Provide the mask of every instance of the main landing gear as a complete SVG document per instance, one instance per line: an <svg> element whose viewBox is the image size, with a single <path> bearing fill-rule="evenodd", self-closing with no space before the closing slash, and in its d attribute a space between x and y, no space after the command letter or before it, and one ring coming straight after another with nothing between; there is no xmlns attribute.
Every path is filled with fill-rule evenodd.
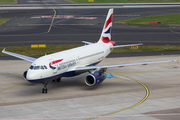
<svg viewBox="0 0 180 120"><path fill-rule="evenodd" d="M61 78L58 78L56 79L51 82L56 82L54 81L60 82L61 80Z"/></svg>
<svg viewBox="0 0 180 120"><path fill-rule="evenodd" d="M57 78L56 81L59 82L61 81L61 78Z"/></svg>
<svg viewBox="0 0 180 120"><path fill-rule="evenodd" d="M42 89L42 93L47 93L47 89L48 90L46 86L47 86L48 82L44 82L46 83L42 83L44 84L44 88Z"/></svg>

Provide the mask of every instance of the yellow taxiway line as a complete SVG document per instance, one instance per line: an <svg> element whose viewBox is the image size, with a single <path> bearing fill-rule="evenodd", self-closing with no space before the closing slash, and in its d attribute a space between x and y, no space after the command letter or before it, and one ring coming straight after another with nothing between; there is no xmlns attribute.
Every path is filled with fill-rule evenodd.
<svg viewBox="0 0 180 120"><path fill-rule="evenodd" d="M127 78L134 81L138 83L144 87L146 91L146 94L144 98L139 102L129 107L116 111L101 115L97 116L98 117L93 117L85 119L83 120L88 120L97 118L107 116L113 114L118 113L122 111L124 111L128 109L130 109L144 102L148 97L150 93L148 87L146 85L139 81L129 77L116 73L112 73L112 74Z"/></svg>
<svg viewBox="0 0 180 120"><path fill-rule="evenodd" d="M25 82L18 84L4 89L2 90L0 90L0 92L2 92L9 89L22 85L27 83L29 82Z"/></svg>

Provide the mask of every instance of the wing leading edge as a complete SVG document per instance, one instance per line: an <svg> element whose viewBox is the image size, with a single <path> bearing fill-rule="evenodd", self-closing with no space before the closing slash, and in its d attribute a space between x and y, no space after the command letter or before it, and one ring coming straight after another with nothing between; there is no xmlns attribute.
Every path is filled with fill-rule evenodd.
<svg viewBox="0 0 180 120"><path fill-rule="evenodd" d="M84 70L88 70L101 69L113 67L121 67L135 65L145 65L154 63L158 63L173 62L178 61L178 58L177 60L173 60L159 61L144 62L131 63L127 63L119 64L105 65L93 66L79 67L78 67L74 70L79 71Z"/></svg>
<svg viewBox="0 0 180 120"><path fill-rule="evenodd" d="M2 53L6 53L5 54L13 56L27 61L32 62L36 60L35 58L22 55L10 52L6 51L5 52L5 47L2 52Z"/></svg>

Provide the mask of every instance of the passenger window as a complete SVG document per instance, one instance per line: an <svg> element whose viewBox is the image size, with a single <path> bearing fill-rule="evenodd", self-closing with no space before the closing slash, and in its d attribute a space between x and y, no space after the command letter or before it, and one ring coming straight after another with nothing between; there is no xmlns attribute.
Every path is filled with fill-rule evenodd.
<svg viewBox="0 0 180 120"><path fill-rule="evenodd" d="M38 70L40 67L41 66L36 66L35 65L34 70Z"/></svg>

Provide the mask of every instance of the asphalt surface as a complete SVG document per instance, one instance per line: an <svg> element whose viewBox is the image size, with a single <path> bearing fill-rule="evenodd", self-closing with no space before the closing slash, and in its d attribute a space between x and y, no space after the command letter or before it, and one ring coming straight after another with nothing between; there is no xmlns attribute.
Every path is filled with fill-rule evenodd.
<svg viewBox="0 0 180 120"><path fill-rule="evenodd" d="M16 60L8 61L3 61L13 58L8 56L9 57L0 57L1 61L0 75L1 79L0 85L1 89L0 108L0 118L5 119L83 119L93 117L97 119L131 119L138 120L143 119L154 120L161 119L165 120L168 119L175 120L179 119L180 104L179 103L179 65L176 63L156 64L148 66L132 66L121 68L116 68L108 69L108 72L113 74L114 78L110 80L106 80L99 86L92 88L85 86L83 81L84 75L73 78L65 78L59 83L51 83L47 86L49 90L47 95L41 93L42 84L36 84L24 83L24 81L21 74L30 66L29 62ZM76 9L52 10L54 9L42 10L8 10L0 11L0 17L3 18L7 17L11 18L10 20L0 27L0 46L30 45L31 44L81 44L81 41L86 40L92 42L96 42L99 38L108 9ZM142 42L146 45L165 45L169 44L174 45L179 45L179 37L180 27L174 27L140 26L113 25L112 40L117 42L117 44L124 44ZM127 62L153 61L158 60L176 59L179 56L162 56L164 55L179 54L179 50L174 52L163 52L141 53L134 53L110 54L109 57L115 57L119 56L122 58L107 58L100 64L107 64ZM180 13L178 8L140 8L132 9L115 9L114 17L114 21L142 16L176 13ZM30 17L47 16L53 16L57 11L56 15L75 15L75 17L96 17L98 18L93 20L79 19L54 19L52 24L52 18L37 19L33 19ZM30 4L25 0L18 0L18 3L25 4ZM148 56L146 55L161 55L159 56ZM144 57L132 57L133 56L146 56ZM57 1L62 2L61 0Z"/></svg>
<svg viewBox="0 0 180 120"><path fill-rule="evenodd" d="M1 18L12 18L0 27L0 46L15 46L35 44L77 44L81 44L81 41L87 41L94 42L98 41L107 13L108 9L64 9L62 10L56 10L56 14L55 16L60 15L72 15L76 17L97 17L97 19L79 19L55 18L53 21L52 18L32 18L30 17L50 16L54 16L55 10L11 10L0 11ZM112 40L117 42L117 44L139 43L140 41L144 43L144 45L179 45L179 37L180 27L177 26L173 27L144 26L115 25L113 25L112 34ZM133 8L129 9L114 9L114 15L113 22L126 19L145 16L176 13L180 13L178 8L138 8L134 9Z"/></svg>
<svg viewBox="0 0 180 120"><path fill-rule="evenodd" d="M31 119L46 120L60 119L65 120L86 120L93 117L96 120L117 120L121 119L126 120L176 120L180 119L180 97L179 90L180 80L179 82L180 65L175 62L132 66L109 68L106 73L110 73L114 76L113 78L104 80L101 84L94 87L88 87L84 82L85 74L74 77L62 78L62 82L49 82L48 87L48 94L42 94L41 91L43 87L43 84L33 84L28 82L23 79L22 74L29 67L31 63L23 60L0 60L0 76L1 80L0 85L0 119L5 120L27 120ZM168 56L152 56L130 57L108 58L102 61L100 65L137 62L152 61L172 60L178 58L180 55L170 55Z"/></svg>

